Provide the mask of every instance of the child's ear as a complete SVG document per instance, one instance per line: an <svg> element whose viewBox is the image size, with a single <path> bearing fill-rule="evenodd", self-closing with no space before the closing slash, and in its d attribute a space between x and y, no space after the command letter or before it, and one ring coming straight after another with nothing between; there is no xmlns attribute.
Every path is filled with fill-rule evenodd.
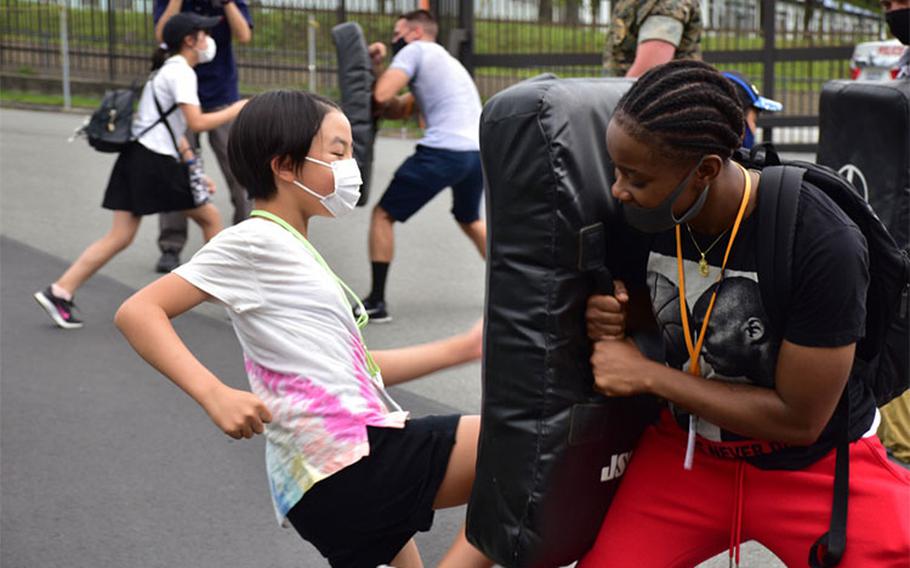
<svg viewBox="0 0 910 568"><path fill-rule="evenodd" d="M271 169L274 175L283 181L290 183L297 179L293 166L289 157L285 156L275 156L270 162Z"/></svg>

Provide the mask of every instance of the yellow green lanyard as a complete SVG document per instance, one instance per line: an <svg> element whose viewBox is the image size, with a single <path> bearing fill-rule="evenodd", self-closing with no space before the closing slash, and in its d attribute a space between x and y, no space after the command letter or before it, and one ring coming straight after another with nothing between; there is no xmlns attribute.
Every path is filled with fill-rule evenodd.
<svg viewBox="0 0 910 568"><path fill-rule="evenodd" d="M283 219L267 211L257 209L250 212L250 217L260 217L274 222L289 232L299 240L315 260L323 267L339 286L339 291L343 300L352 309L350 298L354 298L357 304L359 314L355 323L366 355L367 368L371 376L376 377L381 370L366 347L361 331L364 326L369 322L369 317L360 299L333 271L317 250L301 233Z"/></svg>

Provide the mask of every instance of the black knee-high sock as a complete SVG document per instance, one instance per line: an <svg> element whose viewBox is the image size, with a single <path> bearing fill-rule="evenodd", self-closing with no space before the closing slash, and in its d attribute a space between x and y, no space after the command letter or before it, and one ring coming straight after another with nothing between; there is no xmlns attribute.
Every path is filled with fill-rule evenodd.
<svg viewBox="0 0 910 568"><path fill-rule="evenodd" d="M390 263L386 262L372 262L372 288L368 299L375 301L384 301L384 297L386 280Z"/></svg>

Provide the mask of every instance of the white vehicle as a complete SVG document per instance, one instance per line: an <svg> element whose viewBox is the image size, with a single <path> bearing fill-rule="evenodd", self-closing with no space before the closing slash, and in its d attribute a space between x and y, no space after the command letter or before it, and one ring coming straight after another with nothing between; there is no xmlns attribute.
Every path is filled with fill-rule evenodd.
<svg viewBox="0 0 910 568"><path fill-rule="evenodd" d="M907 46L902 45L897 39L860 43L855 48L850 62L851 74L851 79L858 80L886 80L896 78L899 70L898 62Z"/></svg>

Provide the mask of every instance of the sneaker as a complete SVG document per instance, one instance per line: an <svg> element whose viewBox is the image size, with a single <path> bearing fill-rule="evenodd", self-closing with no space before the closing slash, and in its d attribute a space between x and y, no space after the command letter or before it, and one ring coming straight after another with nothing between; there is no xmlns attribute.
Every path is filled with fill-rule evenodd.
<svg viewBox="0 0 910 568"><path fill-rule="evenodd" d="M162 252L161 256L157 262L155 269L157 273L169 273L181 264L179 253L173 251L167 250Z"/></svg>
<svg viewBox="0 0 910 568"><path fill-rule="evenodd" d="M56 296L52 292L50 286L43 291L35 292L34 297L38 303L42 306L57 326L66 329L74 329L83 327L82 321L75 317L74 312L75 306L72 302Z"/></svg>
<svg viewBox="0 0 910 568"><path fill-rule="evenodd" d="M381 300L374 300L367 298L362 301L364 309L369 316L369 323L384 323L392 321L392 318L387 311L385 302ZM359 307L354 307L354 314L355 318L359 316Z"/></svg>

